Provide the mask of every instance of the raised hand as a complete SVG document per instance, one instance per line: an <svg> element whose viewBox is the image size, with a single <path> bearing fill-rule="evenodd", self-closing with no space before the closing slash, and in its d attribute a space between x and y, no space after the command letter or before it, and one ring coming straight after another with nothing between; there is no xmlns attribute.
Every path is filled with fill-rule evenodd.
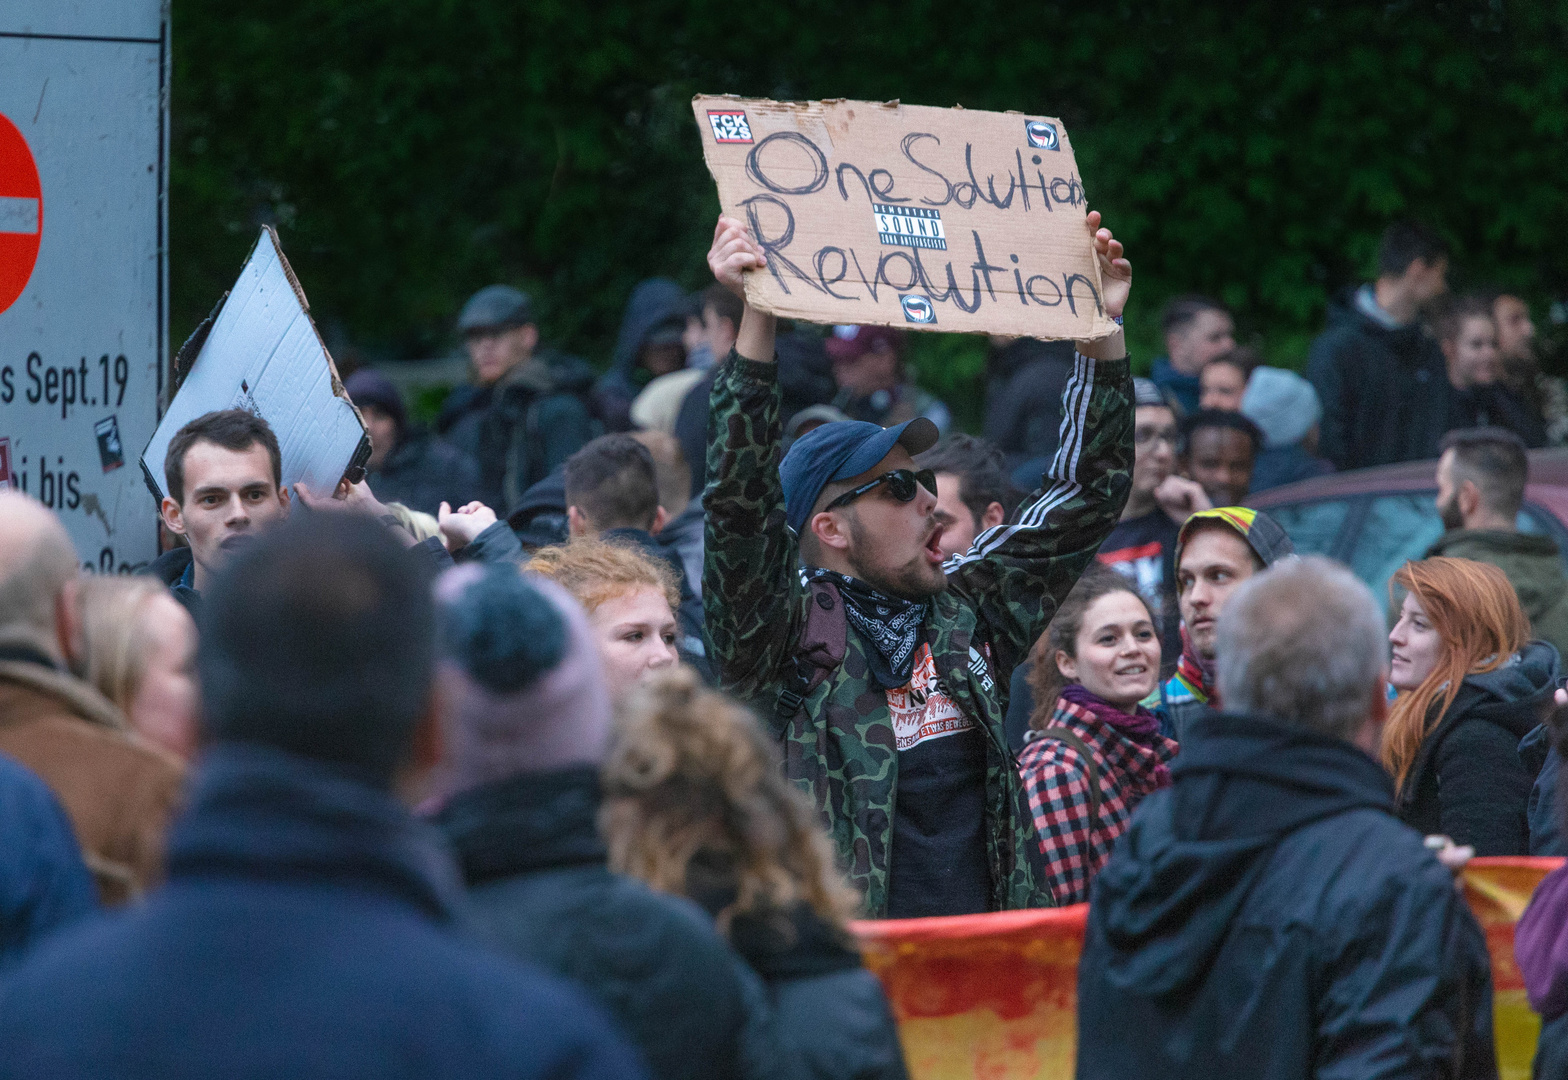
<svg viewBox="0 0 1568 1080"><path fill-rule="evenodd" d="M759 245L752 239L745 225L736 219L721 214L716 225L713 242L707 257L709 266L717 281L732 292L744 299L744 271L765 268L766 260Z"/></svg>
<svg viewBox="0 0 1568 1080"><path fill-rule="evenodd" d="M1113 317L1119 317L1123 314L1131 289L1132 274L1130 262L1123 256L1123 245L1116 239L1108 228L1101 227L1102 215L1097 211L1090 211L1087 216L1087 224L1093 235L1095 249L1102 282L1102 302L1107 314Z"/></svg>

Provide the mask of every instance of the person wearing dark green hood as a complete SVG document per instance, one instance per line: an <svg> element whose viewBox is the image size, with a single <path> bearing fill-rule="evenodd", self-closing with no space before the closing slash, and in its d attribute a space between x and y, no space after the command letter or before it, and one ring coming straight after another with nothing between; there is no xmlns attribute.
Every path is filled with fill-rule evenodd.
<svg viewBox="0 0 1568 1080"><path fill-rule="evenodd" d="M1555 645L1560 655L1568 655L1568 580L1557 543L1546 535L1520 533L1517 522L1523 503L1529 465L1525 445L1515 433L1499 427L1457 430L1445 436L1436 473L1438 488L1436 504L1447 532L1428 550L1425 557L1448 556L1489 563L1500 568L1513 586L1536 637Z"/></svg>
<svg viewBox="0 0 1568 1080"><path fill-rule="evenodd" d="M1396 1077L1495 1078L1490 967L1485 938L1440 857L1395 812L1394 786L1374 754L1388 713L1383 620L1368 587L1328 559L1309 555L1257 573L1234 592L1218 622L1218 685L1229 712L1195 718L1170 769L1172 785L1146 796L1092 887L1085 942L1078 967L1077 1078L1094 1080L1242 1077Z"/></svg>

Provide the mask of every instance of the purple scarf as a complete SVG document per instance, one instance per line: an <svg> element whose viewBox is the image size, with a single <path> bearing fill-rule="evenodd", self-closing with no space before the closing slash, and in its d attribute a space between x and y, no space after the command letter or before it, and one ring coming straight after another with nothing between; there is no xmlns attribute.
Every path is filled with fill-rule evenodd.
<svg viewBox="0 0 1568 1080"><path fill-rule="evenodd" d="M1146 746L1153 746L1161 736L1158 716L1141 706L1135 706L1134 714L1128 714L1076 683L1069 683L1060 690L1060 698L1091 713L1099 720L1130 740ZM1161 763L1155 766L1154 776L1157 786L1164 787L1171 783L1168 765Z"/></svg>
<svg viewBox="0 0 1568 1080"><path fill-rule="evenodd" d="M1155 714L1141 706L1136 706L1134 713L1130 715L1084 688L1081 684L1069 683L1060 690L1060 697L1073 704L1089 711L1098 719L1137 741L1145 741L1160 730L1159 720Z"/></svg>

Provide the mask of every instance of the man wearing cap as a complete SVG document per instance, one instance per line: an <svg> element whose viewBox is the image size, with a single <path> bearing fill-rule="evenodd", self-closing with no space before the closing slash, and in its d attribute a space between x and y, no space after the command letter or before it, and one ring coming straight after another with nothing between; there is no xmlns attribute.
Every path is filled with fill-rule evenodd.
<svg viewBox="0 0 1568 1080"><path fill-rule="evenodd" d="M1122 334L1083 343L1066 391L1062 446L1044 481L1011 524L988 529L964 555L943 560L934 477L916 471L912 457L937 441L936 425L922 417L885 429L864 421L826 423L796 440L780 464L780 400L772 316L746 308L735 349L720 368L711 399L703 602L721 684L752 702L782 741L788 775L813 796L843 863L872 917L944 915L1049 905L1032 819L1003 729L1008 676L1030 648L1120 515L1132 466L1132 390ZM743 272L767 265L742 223L721 216L708 262L719 281L741 295ZM1119 318L1130 290L1131 270L1118 243L1091 212L1086 221L1099 256L1105 312Z"/></svg>
<svg viewBox="0 0 1568 1080"><path fill-rule="evenodd" d="M472 366L474 385L453 389L436 422L437 433L479 463L483 501L500 511L514 509L526 489L546 476L597 433L586 401L593 382L594 372L577 358L538 352L539 334L528 296L504 284L483 288L466 303L456 324Z"/></svg>
<svg viewBox="0 0 1568 1080"><path fill-rule="evenodd" d="M1216 636L1219 617L1231 594L1248 578L1294 553L1293 543L1283 529L1265 513L1246 507L1228 506L1195 512L1180 529L1176 545L1177 589L1182 622L1182 649L1175 674L1161 686L1161 703L1166 715L1164 733L1180 741L1194 718L1222 709L1216 683Z"/></svg>

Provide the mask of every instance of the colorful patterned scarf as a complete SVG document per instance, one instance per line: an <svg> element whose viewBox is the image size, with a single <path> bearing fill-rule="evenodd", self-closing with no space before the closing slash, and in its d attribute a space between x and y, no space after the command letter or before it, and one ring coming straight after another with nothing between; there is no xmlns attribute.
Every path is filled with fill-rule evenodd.
<svg viewBox="0 0 1568 1080"><path fill-rule="evenodd" d="M1181 630L1182 651L1173 677L1200 703L1208 705L1216 711L1221 709L1218 691L1211 671L1204 666L1191 641L1184 625Z"/></svg>

